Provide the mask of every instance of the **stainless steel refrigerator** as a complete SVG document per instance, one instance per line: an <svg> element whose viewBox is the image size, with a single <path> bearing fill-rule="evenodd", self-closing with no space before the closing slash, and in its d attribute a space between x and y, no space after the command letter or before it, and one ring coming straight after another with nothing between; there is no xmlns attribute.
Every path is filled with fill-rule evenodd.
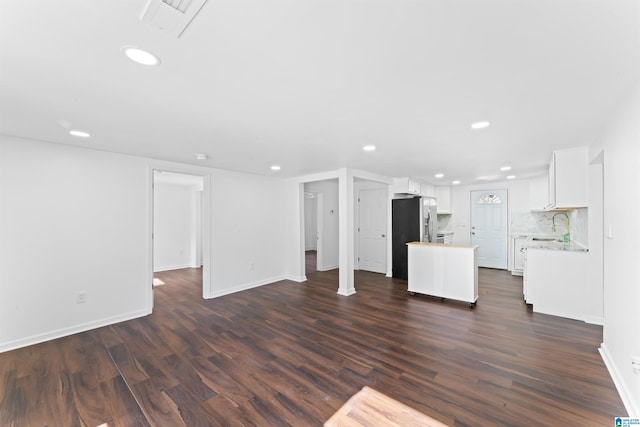
<svg viewBox="0 0 640 427"><path fill-rule="evenodd" d="M415 198L392 199L392 277L407 280L408 276L408 267L407 263L408 253L406 243L419 241L422 242L436 242L436 227L437 219L436 210L437 206L435 198L423 197L413 197Z"/></svg>

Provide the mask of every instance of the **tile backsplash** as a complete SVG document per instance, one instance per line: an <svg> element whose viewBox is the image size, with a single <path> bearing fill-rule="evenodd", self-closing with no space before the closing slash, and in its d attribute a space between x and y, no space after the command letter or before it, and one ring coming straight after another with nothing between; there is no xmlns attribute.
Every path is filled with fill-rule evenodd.
<svg viewBox="0 0 640 427"><path fill-rule="evenodd" d="M566 224L567 218L558 212L511 212L511 233L536 234L555 235L559 237L563 236L566 231ZM571 240L584 246L588 246L588 208L581 208L562 212L569 217ZM557 231L553 232L553 216L556 215L555 222Z"/></svg>
<svg viewBox="0 0 640 427"><path fill-rule="evenodd" d="M437 232L448 231L452 231L453 229L453 222L451 221L452 215L448 214L439 214L437 217Z"/></svg>

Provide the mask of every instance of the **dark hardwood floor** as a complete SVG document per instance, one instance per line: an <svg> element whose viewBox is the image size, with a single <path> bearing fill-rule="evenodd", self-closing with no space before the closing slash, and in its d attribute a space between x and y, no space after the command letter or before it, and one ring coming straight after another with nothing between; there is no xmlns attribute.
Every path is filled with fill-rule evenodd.
<svg viewBox="0 0 640 427"><path fill-rule="evenodd" d="M337 271L315 272L315 257L308 266L306 284L285 281L210 300L201 300L201 271L195 268L157 274L166 284L155 289L155 310L151 316L0 354L0 426L174 426L265 425L319 426L365 385L451 426L541 426L562 425L611 426L613 417L627 414L597 350L601 341L602 327L531 312L521 300L522 279L500 270L480 269L480 296L477 307L423 296L411 297L406 291L406 282L367 272L356 272L356 294L348 297L337 296Z"/></svg>

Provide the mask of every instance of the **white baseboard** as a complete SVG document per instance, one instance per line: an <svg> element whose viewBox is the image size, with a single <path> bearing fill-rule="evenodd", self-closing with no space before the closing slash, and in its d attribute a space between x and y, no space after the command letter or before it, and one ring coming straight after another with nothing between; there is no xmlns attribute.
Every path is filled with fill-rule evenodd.
<svg viewBox="0 0 640 427"><path fill-rule="evenodd" d="M308 280L306 276L307 275L301 276L291 276L289 275L285 277L285 280L288 280L297 282L301 283L306 281Z"/></svg>
<svg viewBox="0 0 640 427"><path fill-rule="evenodd" d="M586 319L586 323L598 325L602 326L604 325L604 321L603 317L594 316L590 316L588 315Z"/></svg>
<svg viewBox="0 0 640 427"><path fill-rule="evenodd" d="M284 276L279 276L271 278L265 279L258 281L245 284L237 285L233 287L220 290L214 290L209 294L207 298L214 298L238 292L262 286L288 279Z"/></svg>
<svg viewBox="0 0 640 427"><path fill-rule="evenodd" d="M145 316L151 313L147 310L136 311L94 321L85 323L40 334L7 342L0 343L0 353L40 343L52 340L98 328L125 321Z"/></svg>
<svg viewBox="0 0 640 427"><path fill-rule="evenodd" d="M626 409L629 417L640 417L640 408L637 401L633 399L633 397L629 390L625 386L624 381L611 357L605 344L603 342L599 349L602 358L607 368ZM612 415L616 416L619 414L614 414Z"/></svg>
<svg viewBox="0 0 640 427"><path fill-rule="evenodd" d="M318 268L318 271L327 271L339 268L339 265L335 264L337 265L323 266L321 267L323 268Z"/></svg>
<svg viewBox="0 0 640 427"><path fill-rule="evenodd" d="M350 288L352 289L349 289L345 292L341 292L339 289L337 293L340 295L345 296L349 296L355 294L356 292L355 288Z"/></svg>

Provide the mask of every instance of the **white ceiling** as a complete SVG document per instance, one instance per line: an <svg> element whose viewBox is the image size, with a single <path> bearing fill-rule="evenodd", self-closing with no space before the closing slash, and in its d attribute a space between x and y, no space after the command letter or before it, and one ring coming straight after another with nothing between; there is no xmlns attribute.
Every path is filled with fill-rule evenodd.
<svg viewBox="0 0 640 427"><path fill-rule="evenodd" d="M444 172L443 184L455 179L471 184L478 175L500 175L499 167L509 163L513 174L523 178L544 170L551 150L597 142L605 119L640 75L639 0L385 0L209 0L179 39L139 21L148 0L0 0L0 132L4 134L246 172L287 177L351 167L390 176L410 176L434 182L433 173ZM159 55L162 65L147 68L129 61L120 50L126 44L142 47ZM66 133L69 127L90 131L92 138L83 141ZM490 128L473 132L468 125L477 120L490 120ZM361 151L366 143L378 146L373 154ZM209 160L196 161L195 153L207 153ZM281 172L271 172L271 164L281 164Z"/></svg>

